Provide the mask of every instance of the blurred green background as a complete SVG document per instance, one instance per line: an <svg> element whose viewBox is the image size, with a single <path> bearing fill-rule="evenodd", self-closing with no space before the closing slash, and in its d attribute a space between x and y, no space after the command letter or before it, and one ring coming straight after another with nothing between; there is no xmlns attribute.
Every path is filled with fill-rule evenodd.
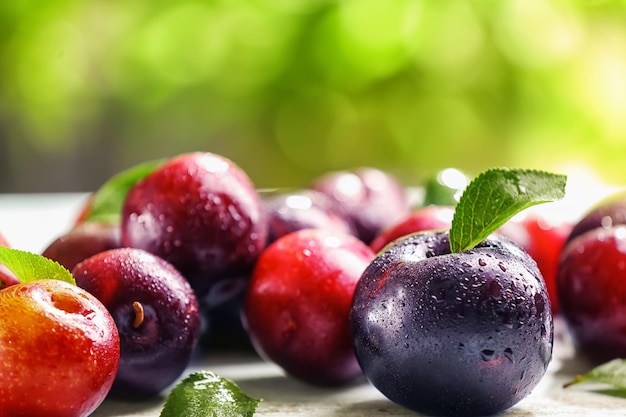
<svg viewBox="0 0 626 417"><path fill-rule="evenodd" d="M56 0L52 1L14 0L0 2L0 192L91 191L115 173L143 161L195 150L211 151L229 157L245 169L258 187L303 185L322 172L368 165L391 171L407 184L418 184L444 167L456 167L471 175L492 166L539 168L568 173L585 166L610 183L626 182L626 7L625 1L490 0L191 0L165 1Z"/></svg>

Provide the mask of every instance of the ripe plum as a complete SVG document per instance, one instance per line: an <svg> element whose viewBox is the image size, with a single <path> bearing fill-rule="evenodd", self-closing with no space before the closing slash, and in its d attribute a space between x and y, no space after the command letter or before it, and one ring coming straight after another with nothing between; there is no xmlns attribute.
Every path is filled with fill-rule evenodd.
<svg viewBox="0 0 626 417"><path fill-rule="evenodd" d="M350 171L332 171L320 176L313 180L311 187L330 196L342 212L353 224L356 229L357 236L368 245L380 233L382 229L408 215L410 209L408 194L397 178L379 168L363 167Z"/></svg>
<svg viewBox="0 0 626 417"><path fill-rule="evenodd" d="M365 271L356 288L350 314L350 321L357 357L365 375L382 393L395 402L410 409L430 415L453 416L475 416L496 414L514 405L526 396L542 378L552 357L553 337L553 321L545 284L535 263L522 249L506 238L494 234L471 250L450 254L449 234L445 231L415 234L396 241L381 252Z"/></svg>
<svg viewBox="0 0 626 417"><path fill-rule="evenodd" d="M265 246L267 237L267 225L260 197L246 173L232 161L224 157L206 152L193 152L176 156L167 161L134 185L129 191L123 206L121 230L122 245L146 250L170 262L188 279L199 298L206 296L215 289L218 281L244 276L250 272L258 256ZM229 292L223 297L208 297L215 303L220 303L237 293Z"/></svg>
<svg viewBox="0 0 626 417"><path fill-rule="evenodd" d="M198 301L188 282L173 266L164 260L141 249L129 248L119 248L102 252L88 258L76 265L72 272L77 284L97 297L111 313L120 334L120 356L119 369L110 395L119 397L140 398L156 395L178 378L188 365L199 339L200 321Z"/></svg>
<svg viewBox="0 0 626 417"><path fill-rule="evenodd" d="M557 275L557 286L562 315L567 325L578 353L592 363L597 364L619 357L626 357L626 335L623 330L626 322L626 281L624 277L626 273L626 225L611 227L597 227L579 235L568 242L562 254Z"/></svg>
<svg viewBox="0 0 626 417"><path fill-rule="evenodd" d="M0 416L56 417L88 417L104 401L113 383L118 368L120 352L120 341L115 323L106 308L91 294L76 286L60 280L42 279L19 284L0 290L0 382Z"/></svg>
<svg viewBox="0 0 626 417"><path fill-rule="evenodd" d="M323 229L303 229L283 236L270 245L261 255L253 272L244 301L244 324L255 348L261 356L281 366L290 375L309 384L327 386L344 384L362 374L354 354L348 322L348 316L355 285L374 255L370 248L353 235L337 234Z"/></svg>

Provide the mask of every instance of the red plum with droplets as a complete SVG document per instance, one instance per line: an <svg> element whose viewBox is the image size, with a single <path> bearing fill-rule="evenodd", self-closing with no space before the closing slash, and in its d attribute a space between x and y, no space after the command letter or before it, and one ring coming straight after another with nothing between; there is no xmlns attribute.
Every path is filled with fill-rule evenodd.
<svg viewBox="0 0 626 417"><path fill-rule="evenodd" d="M243 316L245 326L255 348L260 355L282 367L291 376L307 383L323 386L335 386L347 383L362 375L354 353L348 322L349 311L355 286L361 274L374 256L370 248L357 238L348 234L338 234L322 229L303 229L283 236L270 245L262 254L255 268L245 296Z"/></svg>
<svg viewBox="0 0 626 417"><path fill-rule="evenodd" d="M248 275L260 253L266 245L267 233L267 224L260 197L246 173L232 161L222 156L206 152L192 152L173 157L137 183L128 192L122 211L121 238L123 246L142 249L161 257L175 266L188 279L200 299L206 297L217 305L234 296L238 291L228 291L218 294L226 286L219 282L232 279L233 286L241 289L240 278Z"/></svg>
<svg viewBox="0 0 626 417"><path fill-rule="evenodd" d="M615 358L622 358L626 356L626 335L623 330L626 319L626 281L624 277L626 273L626 193L618 192L597 203L575 224L561 254L556 283L562 315L571 335L578 354L593 364L599 364Z"/></svg>

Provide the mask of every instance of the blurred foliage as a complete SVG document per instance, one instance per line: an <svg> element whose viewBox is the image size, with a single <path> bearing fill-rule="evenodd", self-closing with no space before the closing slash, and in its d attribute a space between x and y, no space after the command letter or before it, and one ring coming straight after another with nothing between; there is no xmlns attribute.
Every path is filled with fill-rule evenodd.
<svg viewBox="0 0 626 417"><path fill-rule="evenodd" d="M566 171L581 161L612 182L626 182L622 158L626 151L626 9L625 1L493 0L206 0L150 1L14 0L0 2L0 191L69 191L94 189L111 175L137 163L191 150L208 150L228 156L244 168L259 187L301 185L324 171L370 165L390 170L410 185L421 181L444 167L455 167L472 174L491 166L518 166Z"/></svg>

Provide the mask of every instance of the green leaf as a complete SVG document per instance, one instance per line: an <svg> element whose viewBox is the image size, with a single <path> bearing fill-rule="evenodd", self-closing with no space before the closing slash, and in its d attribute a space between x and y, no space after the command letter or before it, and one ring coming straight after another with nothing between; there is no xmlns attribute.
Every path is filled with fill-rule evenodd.
<svg viewBox="0 0 626 417"><path fill-rule="evenodd" d="M209 371L199 371L191 374L175 386L168 396L161 413L159 417L252 417L262 399L254 399L245 394L234 382Z"/></svg>
<svg viewBox="0 0 626 417"><path fill-rule="evenodd" d="M165 159L156 160L144 162L128 169L120 172L112 177L101 186L94 194L90 211L86 219L88 221L96 221L116 224L120 222L122 208L125 197L132 186L142 179L163 163Z"/></svg>
<svg viewBox="0 0 626 417"><path fill-rule="evenodd" d="M450 233L450 243L452 252L458 252L471 249L496 230L517 213L533 205L560 199L565 195L566 176L535 170L513 169L503 169L499 168L487 170L472 180L463 193L456 207Z"/></svg>
<svg viewBox="0 0 626 417"><path fill-rule="evenodd" d="M566 383L563 387L568 387L577 384L587 382L595 382L607 384L621 390L626 390L626 359L622 359L618 358L597 366L587 373L583 375L578 375L572 380Z"/></svg>
<svg viewBox="0 0 626 417"><path fill-rule="evenodd" d="M22 283L43 279L58 279L75 285L75 280L69 271L64 267L58 263L41 255L8 247L0 246L0 263L4 264L17 278Z"/></svg>

